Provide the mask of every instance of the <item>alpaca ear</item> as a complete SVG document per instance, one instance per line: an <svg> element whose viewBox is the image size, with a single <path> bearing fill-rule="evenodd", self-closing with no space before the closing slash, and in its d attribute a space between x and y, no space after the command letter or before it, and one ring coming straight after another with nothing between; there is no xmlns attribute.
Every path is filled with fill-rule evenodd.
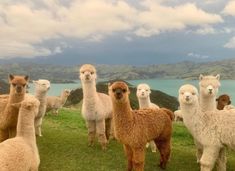
<svg viewBox="0 0 235 171"><path fill-rule="evenodd" d="M216 77L217 80L220 80L220 74L217 74Z"/></svg>
<svg viewBox="0 0 235 171"><path fill-rule="evenodd" d="M27 75L23 78L28 82L29 80L29 76Z"/></svg>
<svg viewBox="0 0 235 171"><path fill-rule="evenodd" d="M11 81L14 79L14 76L11 74L10 73L8 77L10 82Z"/></svg>
<svg viewBox="0 0 235 171"><path fill-rule="evenodd" d="M201 74L200 74L199 78L200 82L202 80L204 76Z"/></svg>
<svg viewBox="0 0 235 171"><path fill-rule="evenodd" d="M19 109L21 106L21 102L17 103L14 103L10 105L13 107Z"/></svg>

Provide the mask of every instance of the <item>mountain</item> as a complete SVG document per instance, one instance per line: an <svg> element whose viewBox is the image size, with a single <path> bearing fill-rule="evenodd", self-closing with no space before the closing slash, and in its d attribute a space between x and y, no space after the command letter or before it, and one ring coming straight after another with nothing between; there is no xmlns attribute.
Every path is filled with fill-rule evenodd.
<svg viewBox="0 0 235 171"><path fill-rule="evenodd" d="M124 80L141 79L159 78L168 79L198 79L199 74L220 74L222 79L235 79L235 59L226 60L204 63L188 62L183 62L175 64L156 64L145 66L118 65L95 65L97 70L98 78L102 80L109 80L120 79ZM9 73L18 74L25 74L30 75L31 80L39 79L40 78L47 79L55 83L67 83L79 79L79 69L80 65L66 66L47 64L23 63L12 63L10 64L4 64L0 65L0 78L6 80Z"/></svg>

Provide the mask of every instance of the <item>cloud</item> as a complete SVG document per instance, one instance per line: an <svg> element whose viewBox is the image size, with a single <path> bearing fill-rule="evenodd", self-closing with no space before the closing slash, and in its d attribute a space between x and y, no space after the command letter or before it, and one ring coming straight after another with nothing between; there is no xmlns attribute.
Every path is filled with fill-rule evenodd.
<svg viewBox="0 0 235 171"><path fill-rule="evenodd" d="M118 32L125 32L132 33L138 36L147 37L160 34L163 32L181 30L191 26L198 27L205 25L210 25L223 22L222 18L218 15L209 13L198 8L195 4L189 3L179 5L174 7L163 5L161 1L145 0L137 3L136 6L123 0L107 1L109 0L74 0L68 1L46 0L37 0L33 1L27 0L4 0L0 5L0 35L1 39L0 44L1 50L0 58L23 57L29 57L46 56L63 52L64 47L59 44L67 38L80 39L95 42L100 42L106 37ZM54 40L58 41L54 48L45 46L44 42L49 40Z"/></svg>
<svg viewBox="0 0 235 171"><path fill-rule="evenodd" d="M203 55L191 52L187 54L187 56L198 59L207 59L210 57L207 55Z"/></svg>
<svg viewBox="0 0 235 171"><path fill-rule="evenodd" d="M231 48L229 49L234 48L235 48L235 37L232 38L228 41L230 42L228 42L223 46L226 48Z"/></svg>
<svg viewBox="0 0 235 171"><path fill-rule="evenodd" d="M233 0L229 2L228 3L225 7L222 13L226 15L228 15L235 16L235 0Z"/></svg>

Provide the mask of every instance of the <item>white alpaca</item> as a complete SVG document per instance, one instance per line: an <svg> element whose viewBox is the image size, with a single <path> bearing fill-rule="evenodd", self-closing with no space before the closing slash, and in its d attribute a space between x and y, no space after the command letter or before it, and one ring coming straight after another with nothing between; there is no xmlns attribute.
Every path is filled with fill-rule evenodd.
<svg viewBox="0 0 235 171"><path fill-rule="evenodd" d="M138 99L139 105L139 109L148 108L159 109L159 106L151 102L150 98L151 90L148 84L140 84L137 86L137 90L136 95ZM150 142L146 144L146 148L147 147L150 145L152 152L156 152L156 145L154 141L150 141Z"/></svg>
<svg viewBox="0 0 235 171"><path fill-rule="evenodd" d="M202 73L199 77L199 92L200 97L199 99L199 103L201 107L202 111L213 111L217 110L217 106L216 97L218 93L219 88L221 84L220 83L220 75L218 74L215 76L210 75L206 76L203 76ZM226 148L222 149L220 153L221 153L219 158L216 164L217 170L220 171L222 167L223 168L226 167L226 152ZM199 163L202 154L202 150L199 145L196 146L198 146L197 155L197 160ZM198 143L196 141L195 143L198 144ZM224 165L225 165L225 166L221 166Z"/></svg>
<svg viewBox="0 0 235 171"><path fill-rule="evenodd" d="M68 97L69 96L71 91L67 89L66 89L62 91L60 96L48 96L47 99L47 106L46 110L47 112L51 110L52 110L52 113L58 115L58 113L59 109L63 107L63 106L66 102Z"/></svg>
<svg viewBox="0 0 235 171"><path fill-rule="evenodd" d="M217 159L221 158L221 151L223 154L224 147L227 146L234 150L235 150L235 132L234 134L235 126L235 112L230 110L221 110L207 111L205 112L200 108L198 100L198 90L193 86L188 84L182 86L179 90L179 100L180 104L181 112L183 116L184 123L202 150L202 156L200 159L201 171L210 171L212 170ZM226 171L226 164L222 163L220 166L220 171ZM222 160L221 162L226 162Z"/></svg>
<svg viewBox="0 0 235 171"><path fill-rule="evenodd" d="M3 171L38 171L40 160L37 146L36 141L34 125L34 119L38 111L39 106L39 102L35 97L27 95L22 102L17 104L13 104L14 107L19 108L19 111L17 127L17 134L15 138L12 138L0 143L0 170Z"/></svg>
<svg viewBox="0 0 235 171"><path fill-rule="evenodd" d="M86 121L86 122L88 129L88 137L89 145L93 145L96 134L98 135L98 140L101 144L102 145L102 149L106 149L107 139L109 139L110 134L111 130L112 107L112 105L111 98L107 95L102 93L98 93L96 90L96 77L97 79L96 71L95 67L89 64L84 64L80 69L80 77L82 85L83 93L82 115Z"/></svg>
<svg viewBox="0 0 235 171"><path fill-rule="evenodd" d="M45 117L46 110L47 98L46 100L48 90L50 89L50 82L48 80L40 79L37 81L33 81L33 82L35 86L35 96L40 102L39 111L35 119L35 129L36 135L41 136L42 136L41 129L42 122L44 115Z"/></svg>
<svg viewBox="0 0 235 171"><path fill-rule="evenodd" d="M216 96L218 92L218 90L220 86L220 76L219 74L215 76L206 76L200 75L199 77L199 81L200 101L200 105L202 110L205 111L213 111L217 109Z"/></svg>

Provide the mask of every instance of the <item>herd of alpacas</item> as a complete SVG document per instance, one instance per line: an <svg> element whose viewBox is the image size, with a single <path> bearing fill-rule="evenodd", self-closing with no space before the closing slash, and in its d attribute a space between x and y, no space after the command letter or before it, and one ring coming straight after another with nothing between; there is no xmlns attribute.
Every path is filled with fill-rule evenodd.
<svg viewBox="0 0 235 171"><path fill-rule="evenodd" d="M178 93L179 109L173 113L171 110L161 107L151 102L150 98L151 92L149 85L143 83L138 85L136 93L139 104L139 110L132 110L129 97L130 91L127 84L122 81L116 81L107 85L108 90L108 94L100 93L96 91L96 83L97 75L95 67L90 64L85 64L80 67L80 78L83 92L82 109L81 113L86 123L88 131L88 145L93 146L97 136L102 149L106 151L109 140L113 138L122 143L127 160L127 171L143 171L144 169L146 147L150 146L153 153L159 151L160 156L159 167L165 169L170 158L171 154L171 141L173 129L172 121L182 121L193 137L197 151L195 159L200 165L200 171L212 171L214 167L219 171L226 171L226 147L235 150L235 107L231 105L231 100L229 96L224 94L217 98L218 91L220 86L220 75L212 76L199 75L199 91L195 86L188 84L182 85L179 89ZM58 115L58 111L65 103L71 91L67 89L63 90L60 96L47 96L50 86L50 81L43 79L33 81L35 92L31 94L27 92L29 77L9 74L9 80L10 90L9 94L0 95L0 171L38 171L40 162L39 153L36 142L36 136L42 136L42 131L41 129L46 112L52 111L53 114Z"/></svg>

